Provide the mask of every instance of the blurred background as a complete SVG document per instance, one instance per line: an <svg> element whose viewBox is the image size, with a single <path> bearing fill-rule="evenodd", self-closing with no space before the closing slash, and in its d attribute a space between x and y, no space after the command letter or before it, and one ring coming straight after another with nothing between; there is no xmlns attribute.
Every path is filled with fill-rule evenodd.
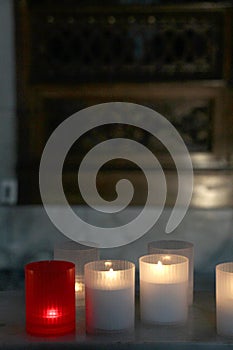
<svg viewBox="0 0 233 350"><path fill-rule="evenodd" d="M211 288L214 282L214 268L216 263L233 259L233 168L233 61L233 2L151 1L118 0L101 2L95 1L53 0L0 0L0 230L0 290L23 288L23 267L29 261L52 258L54 243L65 238L52 224L41 206L38 182L38 169L41 155L46 142L53 131L62 121L78 110L99 103L114 101L133 102L147 106L161 113L177 128L184 140L192 158L194 169L194 186L192 202L189 211L181 224L172 235L172 239L184 239L195 243L195 253L196 289ZM101 251L103 258L124 258L137 262L138 257L146 252L148 241L170 237L164 234L166 223L177 195L177 179L175 166L165 147L142 129L119 125L93 129L72 146L64 165L63 184L68 201L87 218L91 215L81 196L76 181L78 166L84 155L99 142L116 137L128 137L145 145L157 156L165 171L168 187L166 207L161 218L151 230L139 240L127 246ZM146 183L142 172L132 163L119 159L102 166L97 179L99 191L104 198L110 200L115 198L114 185L118 179L127 177L135 186L135 195L128 211L133 212L146 201ZM56 198L51 196L50 205L60 205Z"/></svg>

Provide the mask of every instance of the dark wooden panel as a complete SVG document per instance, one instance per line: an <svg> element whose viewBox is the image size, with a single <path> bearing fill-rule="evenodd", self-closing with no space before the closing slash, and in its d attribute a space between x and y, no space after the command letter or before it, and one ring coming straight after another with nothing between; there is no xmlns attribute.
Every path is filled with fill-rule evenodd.
<svg viewBox="0 0 233 350"><path fill-rule="evenodd" d="M233 114L231 85L233 41L232 5L228 3L198 3L160 6L156 5L123 4L123 1L109 1L101 6L96 1L78 2L73 0L61 1L41 0L15 0L16 33L18 144L18 160L17 169L19 181L19 203L39 203L38 172L40 158L47 139L59 123L76 111L94 104L111 101L120 101L133 102L148 106L163 114L179 131L191 153L195 170L195 179L208 179L207 171L213 171L216 178L223 179L222 171L231 171L233 150L232 137L232 118ZM170 193L176 193L176 175L173 162L162 146L147 133L142 130L119 126L115 128L101 128L83 137L79 145L74 145L64 168L64 186L71 203L82 203L80 194L72 192L74 181L73 164L78 162L93 145L110 137L129 137L145 145L157 154L162 165L169 173ZM133 204L140 204L144 199L138 169L129 163L118 161L106 167L99 178L100 191L106 196L113 180L119 175L133 177L140 190L135 196ZM199 190L194 189L194 206L201 205ZM219 205L232 203L229 196L224 196L224 200L219 200ZM168 202L169 206L174 200L175 196L169 195ZM197 175L197 171L201 171L204 177Z"/></svg>
<svg viewBox="0 0 233 350"><path fill-rule="evenodd" d="M102 6L70 8L64 2L59 5L48 9L43 5L35 7L31 5L29 22L30 32L30 80L33 85L43 82L50 83L71 83L97 81L150 81L196 79L223 79L225 61L223 55L224 45L225 12L211 7L201 11L191 7L178 7L175 12L162 7L154 6L141 7L129 6L114 7L110 5L103 8Z"/></svg>

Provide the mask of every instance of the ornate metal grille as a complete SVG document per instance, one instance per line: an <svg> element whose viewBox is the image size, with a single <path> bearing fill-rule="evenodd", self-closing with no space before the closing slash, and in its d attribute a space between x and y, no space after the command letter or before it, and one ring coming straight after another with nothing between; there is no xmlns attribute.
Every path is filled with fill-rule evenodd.
<svg viewBox="0 0 233 350"><path fill-rule="evenodd" d="M108 7L104 9L97 8L91 9L82 9L63 12L58 9L44 12L32 12L32 16L30 21L32 37L31 44L32 63L31 68L31 78L33 83L48 82L76 83L84 81L117 81L121 80L138 81L178 79L212 79L221 78L223 73L222 41L223 31L222 17L215 13L205 14L198 12L162 12L158 9L152 7L149 11L142 7L140 11L133 7L129 8L125 7L117 8Z"/></svg>

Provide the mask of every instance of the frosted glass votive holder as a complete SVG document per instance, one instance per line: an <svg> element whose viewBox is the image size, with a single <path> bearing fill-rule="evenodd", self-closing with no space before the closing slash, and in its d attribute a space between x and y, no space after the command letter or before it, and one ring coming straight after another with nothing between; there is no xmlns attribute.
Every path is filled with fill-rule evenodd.
<svg viewBox="0 0 233 350"><path fill-rule="evenodd" d="M148 243L148 254L172 254L184 256L188 258L189 260L189 272L188 295L188 304L191 305L193 304L193 287L194 281L193 283L194 277L194 248L193 243L185 241L179 240L157 240L159 241L155 241Z"/></svg>
<svg viewBox="0 0 233 350"><path fill-rule="evenodd" d="M223 263L216 266L216 311L217 329L217 333L220 335L229 336L233 336L233 262L226 262L228 263Z"/></svg>
<svg viewBox="0 0 233 350"><path fill-rule="evenodd" d="M96 247L92 247L88 246L72 241L71 241L61 243L54 248L54 259L59 260L63 260L73 262L75 265L75 285L76 303L79 305L84 305L85 290L84 277L84 265L89 262L99 260L99 249Z"/></svg>
<svg viewBox="0 0 233 350"><path fill-rule="evenodd" d="M25 290L26 312L26 331L31 334L41 336L54 336L64 334L75 331L75 294L74 290L75 278L75 266L73 263L64 261L53 261L39 261L30 263L25 266Z"/></svg>
<svg viewBox="0 0 233 350"><path fill-rule="evenodd" d="M176 255L153 254L140 257L139 261L140 283L140 310L141 320L146 323L163 324L172 324L183 323L186 321L188 313L188 258Z"/></svg>
<svg viewBox="0 0 233 350"><path fill-rule="evenodd" d="M127 331L133 329L134 325L134 312L135 304L134 300L135 286L135 265L131 262L120 260L100 260L95 262L91 262L85 265L85 282L86 304L86 327L87 333L102 333Z"/></svg>

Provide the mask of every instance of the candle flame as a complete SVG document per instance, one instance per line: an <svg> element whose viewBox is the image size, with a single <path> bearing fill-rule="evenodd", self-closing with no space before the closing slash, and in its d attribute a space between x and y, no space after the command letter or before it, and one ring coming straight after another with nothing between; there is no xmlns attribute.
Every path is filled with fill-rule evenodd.
<svg viewBox="0 0 233 350"><path fill-rule="evenodd" d="M53 319L58 317L62 315L58 312L58 309L52 308L51 309L47 309L44 316L46 318Z"/></svg>
<svg viewBox="0 0 233 350"><path fill-rule="evenodd" d="M115 276L115 272L112 268L108 270L108 275L112 277Z"/></svg>
<svg viewBox="0 0 233 350"><path fill-rule="evenodd" d="M81 292L83 289L83 283L79 282L76 282L75 285L75 292Z"/></svg>
<svg viewBox="0 0 233 350"><path fill-rule="evenodd" d="M112 269L114 268L110 268L107 272L107 276L109 276L107 278L111 280L114 280L116 277L116 272Z"/></svg>

